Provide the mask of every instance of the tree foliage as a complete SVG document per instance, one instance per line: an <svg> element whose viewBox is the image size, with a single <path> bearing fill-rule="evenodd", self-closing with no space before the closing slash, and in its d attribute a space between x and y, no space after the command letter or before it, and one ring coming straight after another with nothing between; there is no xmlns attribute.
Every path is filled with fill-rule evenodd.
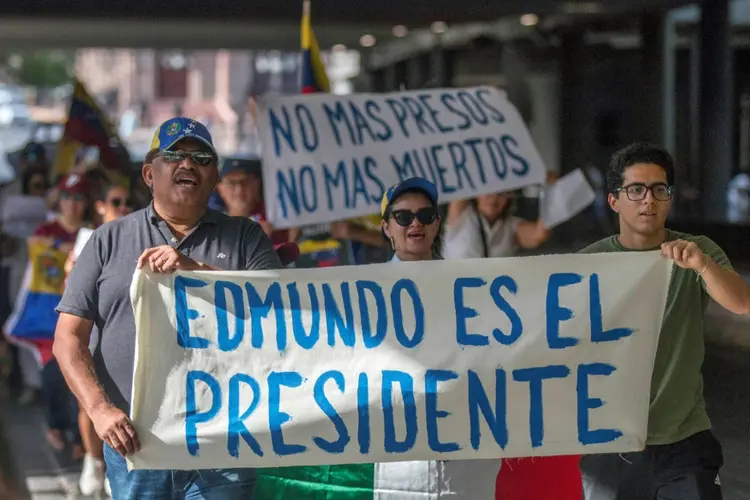
<svg viewBox="0 0 750 500"><path fill-rule="evenodd" d="M73 72L74 54L62 51L35 51L26 53L3 54L2 58L7 74L20 85L42 88L52 88L69 83Z"/></svg>

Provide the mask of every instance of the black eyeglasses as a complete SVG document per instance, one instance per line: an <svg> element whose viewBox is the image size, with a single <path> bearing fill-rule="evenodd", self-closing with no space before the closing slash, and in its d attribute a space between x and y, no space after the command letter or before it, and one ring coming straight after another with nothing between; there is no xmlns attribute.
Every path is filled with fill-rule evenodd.
<svg viewBox="0 0 750 500"><path fill-rule="evenodd" d="M655 200L660 201L666 201L671 199L673 192L673 187L663 183L657 183L649 185L641 183L633 183L619 188L618 187L617 192L624 191L630 201L641 201L645 199L649 191L651 192Z"/></svg>
<svg viewBox="0 0 750 500"><path fill-rule="evenodd" d="M179 163L189 157L195 164L202 166L208 166L215 162L216 158L212 153L196 151L171 151L167 150L160 153L164 160L170 163Z"/></svg>
<svg viewBox="0 0 750 500"><path fill-rule="evenodd" d="M128 207L132 207L133 205L132 199L129 198L125 199L118 198L114 198L109 201L114 208L119 208L122 206Z"/></svg>
<svg viewBox="0 0 750 500"><path fill-rule="evenodd" d="M418 210L416 213L409 210L396 210L392 212L392 216L399 226L406 227L411 225L415 218L423 225L429 225L436 221L438 217L438 213L436 207L425 207Z"/></svg>

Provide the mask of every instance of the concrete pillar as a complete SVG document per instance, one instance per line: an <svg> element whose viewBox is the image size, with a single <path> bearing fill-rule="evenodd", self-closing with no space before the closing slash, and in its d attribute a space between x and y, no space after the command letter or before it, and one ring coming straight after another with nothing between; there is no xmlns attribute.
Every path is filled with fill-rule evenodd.
<svg viewBox="0 0 750 500"><path fill-rule="evenodd" d="M397 91L406 86L406 61L399 61L394 63L393 63L385 68L385 92Z"/></svg>
<svg viewBox="0 0 750 500"><path fill-rule="evenodd" d="M422 89L429 80L429 57L421 53L410 57L407 61L407 89Z"/></svg>
<svg viewBox="0 0 750 500"><path fill-rule="evenodd" d="M430 88L442 88L451 87L455 72L455 51L445 49L438 43L432 50L429 55L429 77L427 80L427 86Z"/></svg>
<svg viewBox="0 0 750 500"><path fill-rule="evenodd" d="M385 92L386 88L386 71L382 69L369 70L369 86L368 91L373 92Z"/></svg>
<svg viewBox="0 0 750 500"><path fill-rule="evenodd" d="M522 117L527 124L531 121L534 113L529 87L530 60L523 44L519 42L509 41L500 46L500 54L502 73L506 83L505 89L509 99L519 111Z"/></svg>
<svg viewBox="0 0 750 500"><path fill-rule="evenodd" d="M581 104L585 98L584 78L586 45L582 33L575 30L562 34L559 60L560 64L560 112L559 116L560 144L560 170L563 175L578 168L585 168L589 160L587 148L588 142L587 130L581 110Z"/></svg>
<svg viewBox="0 0 750 500"><path fill-rule="evenodd" d="M701 186L702 190L701 201L704 218L712 220L725 220L727 213L726 192L734 166L733 132L734 116L733 54L730 42L731 32L729 0L703 0L702 5L702 16L700 24L700 150Z"/></svg>
<svg viewBox="0 0 750 500"><path fill-rule="evenodd" d="M662 118L661 122L662 136L662 143L667 150L675 155L677 149L676 108L676 75L677 71L676 58L676 44L677 40L676 23L673 12L667 13L663 22L662 51L663 56L662 67L662 85L661 89L662 101Z"/></svg>
<svg viewBox="0 0 750 500"><path fill-rule="evenodd" d="M672 50L665 50L665 23L663 14L647 12L641 15L641 35L642 39L641 52L641 72L643 87L640 106L641 116L639 139L656 144L665 145L664 128L662 121L665 100L674 96L665 96L662 91L665 72L674 72L674 61L673 57L668 60L664 56ZM671 67L666 66L671 63Z"/></svg>
<svg viewBox="0 0 750 500"><path fill-rule="evenodd" d="M701 45L700 41L701 35L697 28L692 34L690 49L690 77L689 81L690 103L690 122L689 126L690 142L690 148L689 155L690 161L687 167L687 178L678 182L683 182L696 189L701 184L701 134L702 128L700 124L701 116L701 109L700 105L701 99Z"/></svg>

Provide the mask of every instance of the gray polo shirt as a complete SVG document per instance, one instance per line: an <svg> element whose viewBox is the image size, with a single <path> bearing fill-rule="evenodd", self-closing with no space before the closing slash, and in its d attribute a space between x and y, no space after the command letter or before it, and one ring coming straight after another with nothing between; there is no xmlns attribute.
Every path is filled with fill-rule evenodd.
<svg viewBox="0 0 750 500"><path fill-rule="evenodd" d="M165 222L158 217L150 206L97 229L88 241L67 280L64 293L56 310L95 321L91 347L96 373L107 395L117 407L129 413L134 362L135 326L129 291L137 260L146 249L169 244L194 260L226 270L255 270L278 269L282 266L270 240L263 231L260 225L246 218L231 217L209 209L194 230L181 243L175 239Z"/></svg>

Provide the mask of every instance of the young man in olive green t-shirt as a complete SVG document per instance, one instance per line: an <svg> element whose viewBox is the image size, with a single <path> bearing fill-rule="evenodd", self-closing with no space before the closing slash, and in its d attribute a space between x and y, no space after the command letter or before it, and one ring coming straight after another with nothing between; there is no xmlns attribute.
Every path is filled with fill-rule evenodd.
<svg viewBox="0 0 750 500"><path fill-rule="evenodd" d="M719 471L723 463L721 446L710 431L711 426L705 407L701 369L704 357L704 313L710 297L726 309L738 314L750 313L750 288L733 269L723 250L707 237L676 232L664 228L671 203L674 179L674 162L667 152L657 147L644 144L633 144L614 154L607 173L608 202L611 208L619 215L620 234L600 240L581 251L587 253L660 250L665 257L674 260L674 265L652 379L647 445L645 450L624 458L619 455L587 455L580 461L586 500L623 500L623 490L633 490L633 480L653 479L648 496L663 499L697 500L722 498ZM626 478L634 461L645 467L634 477Z"/></svg>

